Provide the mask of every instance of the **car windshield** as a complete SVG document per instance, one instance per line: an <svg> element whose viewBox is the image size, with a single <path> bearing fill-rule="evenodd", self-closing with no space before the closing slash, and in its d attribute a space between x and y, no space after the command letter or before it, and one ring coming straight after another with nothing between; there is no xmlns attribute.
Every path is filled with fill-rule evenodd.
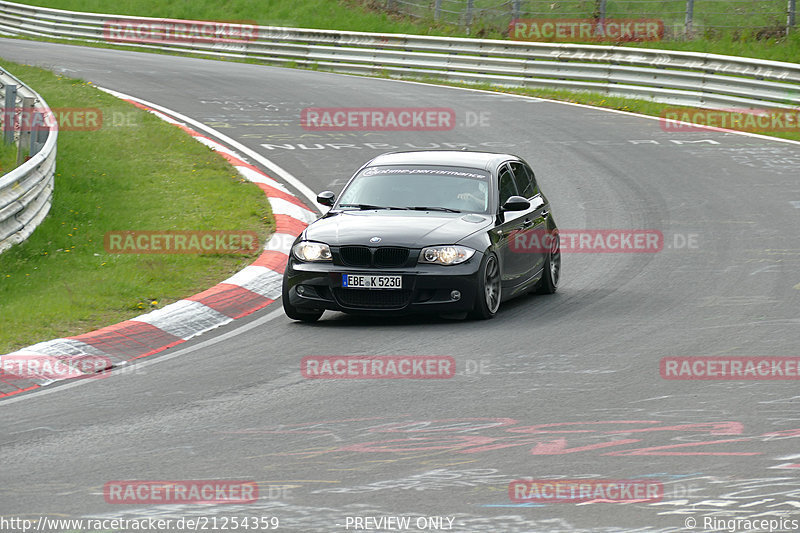
<svg viewBox="0 0 800 533"><path fill-rule="evenodd" d="M339 207L343 209L386 208L396 208L422 210L427 209L443 212L463 212L486 213L489 207L489 191L490 175L487 171L479 169L432 165L422 166L403 165L401 166L376 166L363 169L343 192L339 200Z"/></svg>

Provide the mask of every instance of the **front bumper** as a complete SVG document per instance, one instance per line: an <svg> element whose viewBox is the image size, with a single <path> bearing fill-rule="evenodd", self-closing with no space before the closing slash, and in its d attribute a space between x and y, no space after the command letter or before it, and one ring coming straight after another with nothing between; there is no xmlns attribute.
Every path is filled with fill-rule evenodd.
<svg viewBox="0 0 800 533"><path fill-rule="evenodd" d="M322 263L300 262L291 255L284 274L284 296L291 305L301 310L333 310L354 313L387 314L438 313L455 313L473 310L479 285L479 270L483 254L477 251L467 262L458 265L448 266L429 264L418 264L411 268L361 268ZM342 274L402 275L402 289L370 289L342 287ZM460 291L460 299L451 298L452 291Z"/></svg>

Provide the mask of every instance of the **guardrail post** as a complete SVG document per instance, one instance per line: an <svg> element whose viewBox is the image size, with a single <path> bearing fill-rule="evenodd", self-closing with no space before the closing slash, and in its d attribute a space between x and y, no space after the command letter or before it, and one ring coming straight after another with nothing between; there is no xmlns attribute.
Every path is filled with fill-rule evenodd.
<svg viewBox="0 0 800 533"><path fill-rule="evenodd" d="M465 23L467 34L470 34L470 31L472 23L474 0L467 0L465 19Z"/></svg>
<svg viewBox="0 0 800 533"><path fill-rule="evenodd" d="M606 14L607 0L596 0L595 13L595 18L598 19L601 24L604 23L605 17L606 19Z"/></svg>
<svg viewBox="0 0 800 533"><path fill-rule="evenodd" d="M513 0L512 5L512 20L515 19L519 19L521 15L521 0Z"/></svg>
<svg viewBox="0 0 800 533"><path fill-rule="evenodd" d="M4 144L11 144L14 142L15 124L15 112L16 102L17 86L12 84L5 85L5 101L2 116L3 114L3 122Z"/></svg>
<svg viewBox="0 0 800 533"><path fill-rule="evenodd" d="M694 4L694 0L687 0L686 7L684 35L687 40L692 38L693 12Z"/></svg>
<svg viewBox="0 0 800 533"><path fill-rule="evenodd" d="M32 126L33 124L32 132L30 136L30 143L29 156L32 157L41 149L44 143L42 137L46 138L48 131L45 129L44 114L38 111L33 114L33 119Z"/></svg>
<svg viewBox="0 0 800 533"><path fill-rule="evenodd" d="M434 13L434 21L439 21L441 13L441 4L442 0L435 0Z"/></svg>
<svg viewBox="0 0 800 533"><path fill-rule="evenodd" d="M32 97L23 97L22 102L22 107L20 115L20 133L17 148L17 166L21 165L24 161L25 151L30 145L33 114L33 107L35 99Z"/></svg>
<svg viewBox="0 0 800 533"><path fill-rule="evenodd" d="M788 36L792 30L795 24L796 8L796 0L788 0L787 13L787 22L786 35Z"/></svg>

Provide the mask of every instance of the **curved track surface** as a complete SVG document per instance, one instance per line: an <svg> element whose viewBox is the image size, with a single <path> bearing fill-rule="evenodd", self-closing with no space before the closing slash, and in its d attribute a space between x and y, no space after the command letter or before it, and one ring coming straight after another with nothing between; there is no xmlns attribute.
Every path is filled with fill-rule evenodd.
<svg viewBox="0 0 800 533"><path fill-rule="evenodd" d="M160 104L214 127L274 161L314 190L339 189L357 166L374 155L395 148L468 146L517 153L531 162L562 229L657 229L664 233L664 250L654 254L564 254L563 283L557 295L525 297L504 305L495 321L364 318L328 313L314 326L293 323L275 306L144 361L131 371L2 403L0 517L117 517L278 516L285 531L344 531L350 517L409 516L437 516L454 518L451 531L686 531L685 522L736 517L800 519L798 381L676 381L661 379L658 361L667 356L797 356L800 345L800 171L800 145L724 133L667 133L653 120L595 109L501 95L325 73L23 41L0 40L1 57L42 66ZM460 125L447 132L313 133L299 127L300 109L311 107L453 107ZM246 505L116 505L105 502L102 487L111 480L251 479L259 482L260 500ZM311 355L450 355L456 359L457 376L444 380L307 380L300 375L300 358ZM510 480L525 478L650 479L665 484L662 502L512 503L507 492Z"/></svg>

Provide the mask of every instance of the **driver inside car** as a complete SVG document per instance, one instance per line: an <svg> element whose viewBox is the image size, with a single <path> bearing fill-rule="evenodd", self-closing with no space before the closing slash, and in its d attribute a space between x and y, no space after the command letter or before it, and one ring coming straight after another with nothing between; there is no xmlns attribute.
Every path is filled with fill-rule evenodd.
<svg viewBox="0 0 800 533"><path fill-rule="evenodd" d="M486 183L478 182L476 187L470 187L471 190L467 190L460 193L456 196L463 206L460 210L475 211L484 211L486 208L486 202L487 198L486 191Z"/></svg>

